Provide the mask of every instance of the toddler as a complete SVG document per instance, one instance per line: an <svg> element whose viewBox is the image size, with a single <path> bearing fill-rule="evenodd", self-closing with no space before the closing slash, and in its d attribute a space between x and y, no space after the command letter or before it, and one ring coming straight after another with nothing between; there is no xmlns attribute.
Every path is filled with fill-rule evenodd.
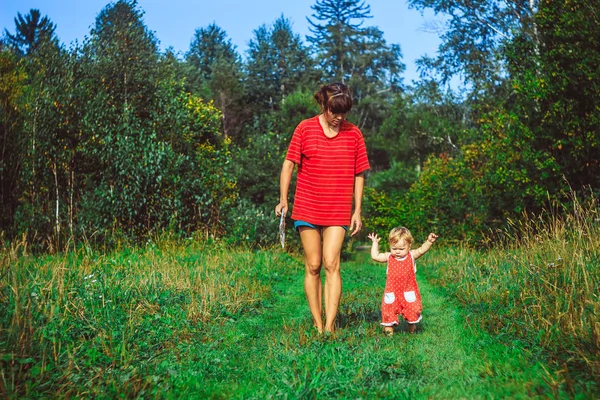
<svg viewBox="0 0 600 400"><path fill-rule="evenodd" d="M380 253L378 248L380 239L375 233L368 234L368 238L372 240L371 255L372 259L379 262L387 262L387 279L382 304L382 323L386 335L393 335L393 326L399 323L397 316L401 315L409 324L409 332L414 333L416 329L416 325L421 319L422 306L421 299L416 280L416 266L415 261L429 250L438 237L435 233L430 233L427 240L417 250L411 250L413 239L412 235L406 227L398 227L391 230L389 236L390 252Z"/></svg>

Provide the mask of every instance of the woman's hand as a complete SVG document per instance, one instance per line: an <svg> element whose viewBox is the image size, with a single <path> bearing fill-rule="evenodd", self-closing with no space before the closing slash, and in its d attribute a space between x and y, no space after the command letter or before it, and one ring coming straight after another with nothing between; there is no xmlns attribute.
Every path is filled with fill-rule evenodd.
<svg viewBox="0 0 600 400"><path fill-rule="evenodd" d="M288 208L288 203L286 202L280 202L280 203L276 205L275 210L276 216L279 217L281 216L282 211L282 209L284 213L287 214Z"/></svg>
<svg viewBox="0 0 600 400"><path fill-rule="evenodd" d="M361 216L360 213L354 213L351 220L350 229L352 230L351 235L352 236L353 236L361 230L362 226Z"/></svg>

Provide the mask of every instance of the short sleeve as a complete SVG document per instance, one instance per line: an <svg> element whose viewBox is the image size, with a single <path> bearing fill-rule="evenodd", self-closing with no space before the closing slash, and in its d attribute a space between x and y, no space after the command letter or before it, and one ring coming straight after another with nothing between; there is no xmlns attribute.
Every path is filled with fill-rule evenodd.
<svg viewBox="0 0 600 400"><path fill-rule="evenodd" d="M291 161L296 164L300 164L302 151L302 129L301 125L298 125L293 134L288 149L288 151L285 159Z"/></svg>
<svg viewBox="0 0 600 400"><path fill-rule="evenodd" d="M366 148L363 136L359 130L357 133L357 141L355 153L355 175L357 175L371 168L368 160Z"/></svg>

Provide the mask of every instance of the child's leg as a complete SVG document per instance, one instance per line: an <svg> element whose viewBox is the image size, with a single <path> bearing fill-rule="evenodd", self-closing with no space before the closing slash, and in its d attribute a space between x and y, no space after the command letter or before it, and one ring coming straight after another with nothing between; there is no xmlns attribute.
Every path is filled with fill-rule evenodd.
<svg viewBox="0 0 600 400"><path fill-rule="evenodd" d="M394 331L392 326L385 326L384 328L384 332L386 336L390 336L393 335Z"/></svg>
<svg viewBox="0 0 600 400"><path fill-rule="evenodd" d="M416 332L417 324L415 323L409 323L408 326L408 330L410 333L414 333Z"/></svg>

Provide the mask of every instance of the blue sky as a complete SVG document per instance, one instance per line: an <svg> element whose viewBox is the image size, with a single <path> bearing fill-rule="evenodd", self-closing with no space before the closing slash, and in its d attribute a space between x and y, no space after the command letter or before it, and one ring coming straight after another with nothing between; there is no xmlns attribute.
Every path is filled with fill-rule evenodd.
<svg viewBox="0 0 600 400"><path fill-rule="evenodd" d="M263 24L270 25L283 14L287 18L291 21L293 31L301 36L306 43L305 36L310 34L306 17L311 17L313 13L311 7L317 0L169 0L138 0L138 4L144 12L144 22L149 29L154 31L162 50L170 46L182 54L188 50L190 42L196 29L205 27L214 22L224 30L243 57L248 43L254 36L253 31ZM403 55L403 61L406 65L405 83L418 79L415 61L423 55L434 55L440 42L438 35L424 31L425 24L442 19L429 12L423 16L417 11L409 8L405 0L367 0L366 4L370 5L372 18L366 21L365 26L377 26L383 33L388 44L400 44ZM83 38L88 35L97 15L111 1L105 0L0 0L0 27L14 33L14 19L18 13L27 14L31 8L38 8L43 15L47 15L57 26L56 32L61 42L68 45L75 40L82 42Z"/></svg>

